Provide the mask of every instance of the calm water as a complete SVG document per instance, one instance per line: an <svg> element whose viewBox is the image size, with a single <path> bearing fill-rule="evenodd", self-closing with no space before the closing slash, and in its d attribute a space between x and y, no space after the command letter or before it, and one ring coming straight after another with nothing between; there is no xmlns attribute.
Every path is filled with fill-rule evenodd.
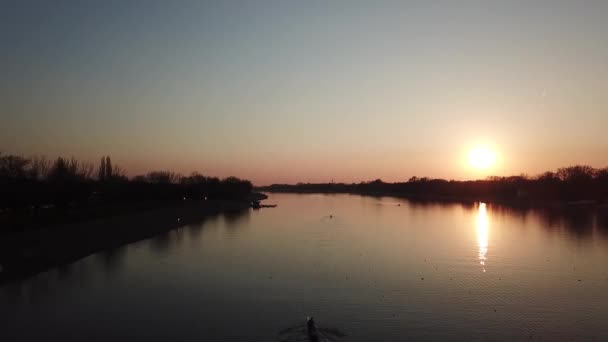
<svg viewBox="0 0 608 342"><path fill-rule="evenodd" d="M608 219L604 216L584 213L554 214L514 211L489 205L433 204L410 203L405 200L344 195L306 195L272 194L267 203L277 203L279 207L210 218L204 222L188 225L162 236L132 244L115 251L94 255L57 270L52 270L22 282L0 288L0 340L54 339L75 340L275 341L278 331L303 321L306 315L314 315L320 325L335 327L349 334L348 341L454 340L608 340Z"/></svg>

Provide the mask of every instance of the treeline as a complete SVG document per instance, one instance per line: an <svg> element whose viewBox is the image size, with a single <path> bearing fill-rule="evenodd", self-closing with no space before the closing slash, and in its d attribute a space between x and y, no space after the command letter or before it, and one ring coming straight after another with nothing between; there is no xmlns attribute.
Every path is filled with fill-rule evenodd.
<svg viewBox="0 0 608 342"><path fill-rule="evenodd" d="M352 193L376 195L386 195L434 199L458 199L481 201L491 201L526 205L543 204L583 201L602 202L608 200L608 168L596 169L589 166L579 165L561 168L554 172L547 172L534 177L524 175L505 177L492 176L484 180L466 181L461 181L412 177L405 182L386 183L379 179L373 181L347 184L343 183L299 183L294 185L284 184L275 184L259 189L263 191L307 193Z"/></svg>
<svg viewBox="0 0 608 342"><path fill-rule="evenodd" d="M246 197L252 190L252 182L232 177L221 179L214 177L208 177L195 173L185 176L169 171L154 171L144 175L128 178L120 167L112 163L110 156L102 157L98 166L71 158L60 157L54 160L50 160L43 157L34 157L28 158L15 155L0 155L0 212L13 211L23 209L58 208L70 208L121 202L196 199L237 199Z"/></svg>

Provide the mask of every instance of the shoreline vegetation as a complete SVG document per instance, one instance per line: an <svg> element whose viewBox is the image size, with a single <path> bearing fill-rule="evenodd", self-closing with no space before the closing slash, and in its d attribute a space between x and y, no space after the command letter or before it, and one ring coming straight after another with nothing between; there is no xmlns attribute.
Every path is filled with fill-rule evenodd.
<svg viewBox="0 0 608 342"><path fill-rule="evenodd" d="M587 166L575 166L563 168L536 176L489 177L484 180L460 181L411 177L407 182L386 183L379 179L370 182L352 183L321 183L275 184L254 189L250 181L232 177L221 179L195 173L185 176L169 171L154 171L130 178L107 156L102 157L98 166L71 158L57 158L53 162L43 157L26 158L21 156L0 154L0 266L0 284L27 276L80 259L92 254L154 236L180 226L202 220L213 215L264 207L260 202L267 196L252 191L303 193L346 193L363 195L400 197L420 201L449 201L466 202L479 201L517 207L607 206L608 194L608 168L597 169Z"/></svg>
<svg viewBox="0 0 608 342"><path fill-rule="evenodd" d="M350 183L316 183L274 184L267 186L255 187L257 191L285 193L344 193L375 196L390 196L425 201L447 201L486 202L510 206L529 207L593 206L608 206L608 168L595 169L589 166L576 165L568 167L560 168L554 172L549 171L537 176L532 177L524 175L505 177L491 176L484 180L462 181L412 177L406 182L387 183L379 179L370 182Z"/></svg>
<svg viewBox="0 0 608 342"><path fill-rule="evenodd" d="M128 178L119 166L113 165L109 156L102 157L98 166L71 158L60 157L53 161L40 157L25 158L21 156L0 154L0 284L19 279L77 260L92 254L154 236L180 226L202 220L213 215L247 210L267 197L263 194L253 192L252 182L234 177L221 179L193 173L188 177L169 171L153 171L146 174Z"/></svg>
<svg viewBox="0 0 608 342"><path fill-rule="evenodd" d="M25 158L21 156L0 154L0 231L0 235L97 218L162 207L166 203L173 203L178 201L199 200L259 201L259 196L252 196L252 182L234 177L221 178L204 176L195 172L188 176L168 171L154 171L128 178L119 166L113 164L109 156L102 157L98 166L71 158L60 157L53 161L40 157Z"/></svg>

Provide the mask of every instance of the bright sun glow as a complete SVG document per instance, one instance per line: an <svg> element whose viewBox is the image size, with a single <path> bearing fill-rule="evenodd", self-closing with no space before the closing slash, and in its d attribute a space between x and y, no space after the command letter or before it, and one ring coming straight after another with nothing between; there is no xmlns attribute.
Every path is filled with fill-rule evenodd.
<svg viewBox="0 0 608 342"><path fill-rule="evenodd" d="M485 147L476 147L470 151L468 156L470 165L477 169L486 169L492 166L496 161L496 154L491 150Z"/></svg>

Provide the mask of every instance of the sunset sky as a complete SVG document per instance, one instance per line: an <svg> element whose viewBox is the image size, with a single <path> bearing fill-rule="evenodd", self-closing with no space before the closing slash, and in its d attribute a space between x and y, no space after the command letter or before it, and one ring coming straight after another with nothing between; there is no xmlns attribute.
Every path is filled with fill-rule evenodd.
<svg viewBox="0 0 608 342"><path fill-rule="evenodd" d="M107 153L132 176L155 169L169 169L186 174L196 170L207 175L244 177L259 185L282 182L360 181L381 178L386 181L404 181L414 175L455 179L483 178L489 175L533 174L577 163L600 167L608 166L608 1L197 1L1 1L0 10L0 152L53 157L64 155L94 162ZM471 150L481 147L493 151L497 162L483 171L471 167L467 157Z"/></svg>

